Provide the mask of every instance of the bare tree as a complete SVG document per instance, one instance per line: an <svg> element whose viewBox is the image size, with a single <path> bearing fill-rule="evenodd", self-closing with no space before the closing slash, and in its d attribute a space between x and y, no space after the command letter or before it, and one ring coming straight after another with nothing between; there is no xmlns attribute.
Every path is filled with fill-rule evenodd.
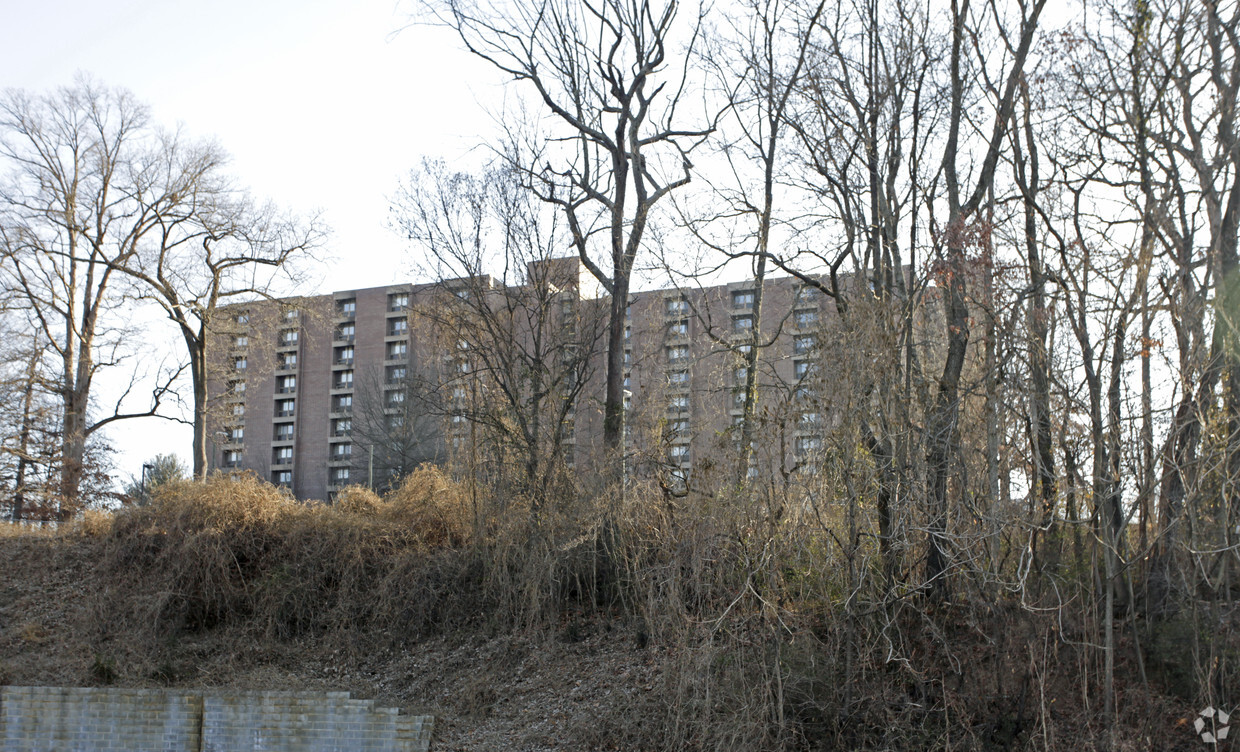
<svg viewBox="0 0 1240 752"><path fill-rule="evenodd" d="M788 120L797 137L801 173L795 180L813 198L817 220L803 238L772 251L772 262L832 300L841 326L832 335L864 347L872 366L856 377L857 399L873 408L858 415L862 440L880 470L877 502L880 536L888 572L893 572L892 539L902 489L912 486L918 437L911 433L930 398L917 341L927 327L914 325L927 305L919 261L929 255L923 215L935 198L931 146L940 141L945 115L942 74L944 54L926 10L911 2L881 4L865 0L836 5L823 14L809 69Z"/></svg>
<svg viewBox="0 0 1240 752"><path fill-rule="evenodd" d="M185 344L193 393L193 473L200 476L206 472L207 336L216 307L238 298L268 295L276 277L314 249L324 234L316 220L306 224L280 215L272 206L259 206L225 177L226 155L212 142L195 142L153 126L145 109L126 91L102 89L86 81L43 98L12 92L5 103L5 154L17 170L4 196L8 211L5 230L15 278L49 338L56 342L64 360L66 416L66 494L76 488L71 479L82 437L117 419L154 415L171 382L160 384L147 411L112 415L87 426L84 418L98 351L122 338L99 335L113 305L132 305L117 293L155 302L176 326Z"/></svg>
<svg viewBox="0 0 1240 752"><path fill-rule="evenodd" d="M689 182L691 175L690 151L711 131L711 123L684 116L692 62L702 23L702 9L689 18L681 18L683 4L672 0L543 0L485 8L467 0L426 0L422 5L435 21L453 29L470 51L529 89L553 122L552 135L536 153L518 162L540 198L563 211L572 245L581 260L611 297L604 410L604 442L613 450L621 445L623 430L624 321L633 271L654 207L671 192Z"/></svg>
<svg viewBox="0 0 1240 752"><path fill-rule="evenodd" d="M753 283L752 324L746 341L735 343L745 368L744 396L737 477L739 483L745 480L753 453L755 413L759 395L759 352L773 343L779 328L771 335L764 335L763 304L773 236L791 223L776 213L776 201L787 196L780 189L788 132L787 119L795 91L801 86L813 35L826 3L820 2L803 9L777 0L753 0L740 5L730 20L731 33L704 57L727 104L728 117L721 122L712 156L726 164L727 181L709 181L705 195L681 213L694 238L714 251L720 260L708 264L707 274L736 259L750 260ZM733 347L732 340L711 333L720 345ZM664 267L675 270L676 262L665 258Z"/></svg>
<svg viewBox="0 0 1240 752"><path fill-rule="evenodd" d="M0 330L3 334L0 345L0 488L11 488L9 516L13 522L21 521L32 508L41 517L39 510L54 506L54 490L57 484L48 482L56 462L57 413L43 382L43 361L38 329L28 329L24 337L15 325L25 324L24 319L11 312L4 312L0 317Z"/></svg>
<svg viewBox="0 0 1240 752"><path fill-rule="evenodd" d="M362 453L353 455L353 478L367 478L370 486L385 491L424 463L441 462L447 459L444 444L444 418L448 413L438 399L441 395L438 370L427 369L410 371L410 366L402 365L360 374L356 392L353 397L352 446L359 448Z"/></svg>
<svg viewBox="0 0 1240 752"><path fill-rule="evenodd" d="M424 274L439 281L432 301L414 308L413 317L439 351L451 353L441 372L438 393L426 406L439 406L454 425L481 428L484 435L454 433L452 449L459 455L482 439L490 446L488 457L502 466L512 463L517 467L518 488L536 507L549 496L567 460L565 452L572 440L576 409L592 376L601 341L602 323L596 298L584 297L577 259L553 256L565 239L562 219L548 213L511 168L502 167L480 176L449 172L441 163L430 162L412 176L396 200L395 224L424 255Z"/></svg>
<svg viewBox="0 0 1240 752"><path fill-rule="evenodd" d="M154 385L147 407L129 410L122 399L109 414L91 419L91 391L98 370L123 362L130 347L117 308L125 304L118 269L134 261L142 246L160 234L162 216L174 213L192 187L197 163L174 164L170 174L149 158L160 151L161 136L151 126L147 111L128 93L81 80L73 86L40 96L10 90L0 102L0 156L6 168L0 188L0 245L6 286L18 291L56 359L55 390L63 404L60 493L66 498L76 497L83 475L89 436L117 420L154 415L169 394L176 371Z"/></svg>
<svg viewBox="0 0 1240 752"><path fill-rule="evenodd" d="M214 329L217 309L234 301L272 296L281 275L294 282L297 264L308 260L323 239L324 230L317 220L306 222L280 214L270 205L257 206L243 193L230 186L222 176L223 156L209 144L181 149L176 142L168 142L160 157L171 174L186 156L202 165L180 204L172 211L160 211L158 232L121 271L138 283L137 296L155 302L176 326L185 345L193 395L193 475L204 477L208 467L207 408L212 395L208 395L209 333Z"/></svg>
<svg viewBox="0 0 1240 752"><path fill-rule="evenodd" d="M926 564L926 579L936 594L946 594L950 555L946 539L947 490L960 405L960 378L963 371L970 329L967 289L969 274L968 247L981 225L978 213L991 191L997 167L1019 96L1026 60L1038 29L1038 22L1046 0L1020 4L1017 28L1006 28L995 7L977 12L983 16L996 13L990 18L1007 49L993 84L984 89L991 113L991 127L977 147L982 156L980 166L966 174L962 165L975 159L960 153L968 132L985 126L972 122L967 107L974 95L972 81L991 81L985 71L997 61L972 59L976 38L981 32L969 0L953 0L949 59L949 114L941 162L947 211L942 248L946 303L945 327L947 346L938 388L927 417L927 455L930 546Z"/></svg>

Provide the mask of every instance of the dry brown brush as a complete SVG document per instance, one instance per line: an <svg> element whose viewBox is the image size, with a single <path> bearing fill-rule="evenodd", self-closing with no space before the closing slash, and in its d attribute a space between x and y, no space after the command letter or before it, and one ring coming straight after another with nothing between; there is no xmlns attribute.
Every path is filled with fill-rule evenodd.
<svg viewBox="0 0 1240 752"><path fill-rule="evenodd" d="M211 634L254 644L320 644L354 656L439 634L518 631L571 642L591 632L613 635L660 664L662 702L643 704L638 747L706 750L1171 748L1196 741L1186 730L1199 700L1229 690L1240 645L1235 630L1213 628L1219 617L1206 611L1154 629L1127 616L1116 647L1117 717L1112 725L1100 713L1099 597L1089 563L1065 557L1057 568L1040 573L1022 567L1020 522L1008 520L1003 552L984 536L958 538L962 565L953 574L956 598L931 605L917 587L918 559L901 554L886 562L874 534L873 502L862 462L851 477L832 470L805 484L756 486L671 498L635 481L626 495L528 500L478 488L423 467L384 497L358 487L343 491L332 505L302 504L254 477L168 485L151 505L83 520L61 537L92 564L91 622L84 636L96 675L154 675L171 662L175 644ZM970 545L1000 557L969 559Z"/></svg>

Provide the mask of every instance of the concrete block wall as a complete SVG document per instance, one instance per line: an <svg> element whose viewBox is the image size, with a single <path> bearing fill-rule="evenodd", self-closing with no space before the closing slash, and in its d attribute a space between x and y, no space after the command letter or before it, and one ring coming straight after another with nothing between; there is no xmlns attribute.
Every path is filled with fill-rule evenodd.
<svg viewBox="0 0 1240 752"><path fill-rule="evenodd" d="M0 687L0 752L84 752L122 750L129 752L357 752L427 752L434 723L432 716L401 716L396 708L375 708L372 701L352 699L347 692L230 692L206 693L178 690L145 690L101 688Z"/></svg>

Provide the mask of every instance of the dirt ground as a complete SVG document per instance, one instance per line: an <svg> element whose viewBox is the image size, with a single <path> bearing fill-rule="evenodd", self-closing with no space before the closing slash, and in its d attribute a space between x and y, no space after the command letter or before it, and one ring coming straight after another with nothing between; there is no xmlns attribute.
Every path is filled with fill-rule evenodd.
<svg viewBox="0 0 1240 752"><path fill-rule="evenodd" d="M292 690L343 690L406 713L430 713L436 717L433 751L627 749L657 749L662 718L667 717L660 668L664 663L660 646L638 646L631 630L618 622L576 622L551 635L457 633L371 653L339 646L339 640L280 642L238 632L207 633L170 640L153 664L146 646L126 644L125 635L110 635L101 643L90 609L90 589L98 585L91 562L77 550L53 550L46 539L0 538L0 569L8 574L0 582L0 682L16 685L174 687Z"/></svg>

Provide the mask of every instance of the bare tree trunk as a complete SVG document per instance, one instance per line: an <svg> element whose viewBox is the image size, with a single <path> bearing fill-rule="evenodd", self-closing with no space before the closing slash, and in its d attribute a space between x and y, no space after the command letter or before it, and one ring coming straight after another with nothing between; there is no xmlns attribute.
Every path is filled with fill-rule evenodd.
<svg viewBox="0 0 1240 752"><path fill-rule="evenodd" d="M1033 438L1034 478L1035 487L1033 497L1038 505L1038 519L1043 530L1049 532L1053 525L1058 493L1054 462L1050 406L1049 321L1045 290L1046 282L1037 230L1037 203L1040 186L1037 143L1033 132L1029 93L1026 87L1022 92L1026 153L1022 153L1019 127L1014 130L1015 173L1022 193L1024 220L1024 241L1030 288L1027 322L1030 378L1032 388L1029 400Z"/></svg>
<svg viewBox="0 0 1240 752"><path fill-rule="evenodd" d="M205 338L193 336L182 327L182 332L190 359L190 369L194 401L193 405L192 472L194 478L205 479L209 468L207 433L207 402L208 398L205 344Z"/></svg>
<svg viewBox="0 0 1240 752"><path fill-rule="evenodd" d="M19 522L23 519L26 489L26 477L30 462L30 445L33 422L33 403L36 369L38 358L37 352L32 352L29 358L23 386L21 427L18 444L18 459L15 475L15 483L11 521Z"/></svg>
<svg viewBox="0 0 1240 752"><path fill-rule="evenodd" d="M994 124L986 145L986 150L971 193L962 193L958 163L961 133L965 126L966 56L974 31L967 26L970 18L969 0L953 0L950 63L950 114L942 164L948 210L943 270L945 278L947 351L934 402L927 414L927 480L930 546L926 561L926 579L935 598L947 595L946 577L949 558L947 547L948 484L953 461L959 409L959 386L969 340L970 315L967 296L967 282L970 272L965 250L970 226L982 201L990 192L1001 148L1011 121L1027 55L1034 39L1045 0L1038 0L1024 10L1011 65L997 97Z"/></svg>

